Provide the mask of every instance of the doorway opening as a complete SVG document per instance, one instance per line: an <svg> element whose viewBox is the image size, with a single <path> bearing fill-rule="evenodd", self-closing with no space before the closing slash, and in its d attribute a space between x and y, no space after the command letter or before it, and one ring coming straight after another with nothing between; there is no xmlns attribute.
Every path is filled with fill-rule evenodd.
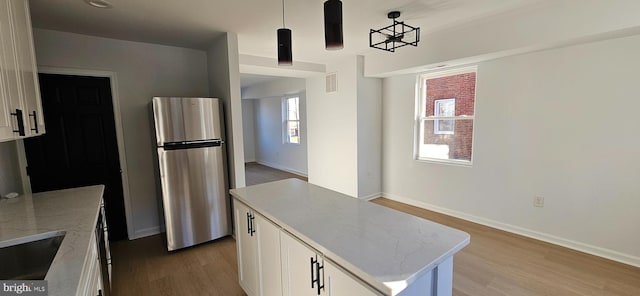
<svg viewBox="0 0 640 296"><path fill-rule="evenodd" d="M298 178L307 181L307 150L306 107L306 86L305 79L301 78L269 76L249 74L241 74L241 87L245 169L245 177L246 185L252 185L289 178Z"/></svg>
<svg viewBox="0 0 640 296"><path fill-rule="evenodd" d="M24 140L28 174L32 192L38 192L101 184L105 185L104 199L110 240L128 239L127 221L125 211L122 172L119 154L110 77L102 77L50 74L39 74L43 111L47 131L45 135Z"/></svg>

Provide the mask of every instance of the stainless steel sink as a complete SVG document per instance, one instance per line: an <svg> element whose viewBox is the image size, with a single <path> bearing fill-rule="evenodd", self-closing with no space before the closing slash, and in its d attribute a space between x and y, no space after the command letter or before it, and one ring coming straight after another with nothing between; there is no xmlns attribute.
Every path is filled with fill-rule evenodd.
<svg viewBox="0 0 640 296"><path fill-rule="evenodd" d="M0 280L40 280L44 279L55 256L67 232L61 231L51 232L20 238L9 241L0 242L0 262L2 262L0 270Z"/></svg>

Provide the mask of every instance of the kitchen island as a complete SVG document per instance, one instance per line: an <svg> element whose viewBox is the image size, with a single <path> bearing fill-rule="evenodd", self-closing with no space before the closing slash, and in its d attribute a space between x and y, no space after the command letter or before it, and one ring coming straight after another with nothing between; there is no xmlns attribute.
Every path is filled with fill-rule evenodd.
<svg viewBox="0 0 640 296"><path fill-rule="evenodd" d="M424 295L452 295L453 255L471 242L467 233L423 219L352 197L296 179L288 179L280 181L230 190L234 200L235 231L237 243L240 284L249 296L296 295L399 295L403 296Z"/></svg>
<svg viewBox="0 0 640 296"><path fill-rule="evenodd" d="M65 235L61 243L44 279L48 282L48 295L54 296L91 295L97 295L98 291L88 291L87 284L93 281L95 285L98 280L96 272L99 262L96 261L96 222L100 214L104 185L93 186L23 195L12 199L6 199L0 200L0 248L58 235Z"/></svg>

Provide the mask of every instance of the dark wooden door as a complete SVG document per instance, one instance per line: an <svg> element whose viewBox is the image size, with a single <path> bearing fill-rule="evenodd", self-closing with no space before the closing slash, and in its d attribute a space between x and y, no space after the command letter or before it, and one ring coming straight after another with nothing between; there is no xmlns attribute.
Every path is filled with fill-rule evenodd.
<svg viewBox="0 0 640 296"><path fill-rule="evenodd" d="M110 84L109 78L46 74L39 75L44 117L47 131L43 136L25 139L25 146L32 191L38 192L100 184L105 184L104 197L107 223L111 240L127 239L127 232L121 175Z"/></svg>

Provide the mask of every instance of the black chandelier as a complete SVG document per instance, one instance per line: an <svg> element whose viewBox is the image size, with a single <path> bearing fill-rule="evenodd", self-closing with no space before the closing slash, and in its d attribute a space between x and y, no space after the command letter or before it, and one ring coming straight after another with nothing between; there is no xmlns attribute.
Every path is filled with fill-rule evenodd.
<svg viewBox="0 0 640 296"><path fill-rule="evenodd" d="M395 52L395 49L408 45L417 46L419 41L420 31L420 27L413 27L408 25L403 22L395 20L400 16L400 11L393 11L388 13L387 17L393 20L393 24L377 30L371 28L369 33L370 47L371 47L391 52Z"/></svg>

